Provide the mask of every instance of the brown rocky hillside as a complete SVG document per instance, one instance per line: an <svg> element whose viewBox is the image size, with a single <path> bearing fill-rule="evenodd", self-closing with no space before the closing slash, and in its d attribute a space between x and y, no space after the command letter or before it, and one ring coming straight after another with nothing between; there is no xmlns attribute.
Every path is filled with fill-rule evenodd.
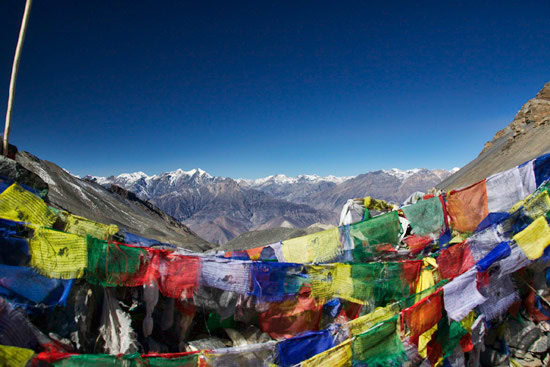
<svg viewBox="0 0 550 367"><path fill-rule="evenodd" d="M480 155L457 172L441 182L437 187L446 191L457 188L467 186L500 171L506 170L550 151L550 81L544 85L535 97L523 105L511 123L503 129L497 132L492 140L486 143Z"/></svg>

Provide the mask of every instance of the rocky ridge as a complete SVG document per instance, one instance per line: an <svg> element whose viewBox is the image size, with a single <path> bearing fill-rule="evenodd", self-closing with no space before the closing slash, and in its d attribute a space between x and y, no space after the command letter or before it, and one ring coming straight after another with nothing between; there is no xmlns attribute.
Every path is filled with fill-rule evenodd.
<svg viewBox="0 0 550 367"><path fill-rule="evenodd" d="M203 251L212 248L212 244L199 237L190 229L149 202L141 200L134 194L122 188L113 185L108 189L98 184L80 179L53 163L43 160L25 151L17 153L16 157L17 163L12 161L19 170L30 171L35 176L47 187L48 193L47 197L50 205L93 220L98 222L118 225L121 229L152 239L173 244L194 251ZM3 175L11 175L8 170Z"/></svg>
<svg viewBox="0 0 550 367"><path fill-rule="evenodd" d="M506 170L550 151L550 81L543 86L536 96L522 106L511 123L503 129L497 132L491 141L487 142L478 156L460 170L436 186L441 189L447 191L453 189L467 186L498 172Z"/></svg>

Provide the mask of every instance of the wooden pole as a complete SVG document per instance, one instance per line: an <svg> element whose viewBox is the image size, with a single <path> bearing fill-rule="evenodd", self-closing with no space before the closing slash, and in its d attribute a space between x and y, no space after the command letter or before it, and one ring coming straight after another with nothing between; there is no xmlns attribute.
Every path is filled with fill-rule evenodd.
<svg viewBox="0 0 550 367"><path fill-rule="evenodd" d="M3 139L3 152L4 156L8 156L9 139L10 127L14 95L15 91L16 81L20 60L21 52L26 32L32 1L33 0L26 0L26 3L18 40L15 53L10 81L8 103L6 114L5 127Z"/></svg>

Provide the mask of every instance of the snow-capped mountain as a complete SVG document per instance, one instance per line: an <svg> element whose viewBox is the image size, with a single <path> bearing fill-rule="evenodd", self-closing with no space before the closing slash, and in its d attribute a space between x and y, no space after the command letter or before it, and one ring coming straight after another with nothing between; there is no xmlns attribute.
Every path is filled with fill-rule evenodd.
<svg viewBox="0 0 550 367"><path fill-rule="evenodd" d="M197 187L210 184L225 179L222 177L214 177L200 168L187 171L180 169L173 171L150 176L140 171L132 173L124 173L117 176L102 177L94 176L85 176L88 180L93 181L104 186L115 184L133 192L140 198L144 200L151 200L159 196L179 190L182 187Z"/></svg>
<svg viewBox="0 0 550 367"><path fill-rule="evenodd" d="M262 178L254 179L248 179L240 178L235 180L242 185L246 185L255 187L265 185L266 183L289 184L293 184L305 182L312 183L327 182L331 182L337 184L341 183L346 180L351 178L355 176L349 176L339 177L331 175L322 177L314 174L310 175L301 174L295 177L290 177L283 174L278 174L272 175Z"/></svg>

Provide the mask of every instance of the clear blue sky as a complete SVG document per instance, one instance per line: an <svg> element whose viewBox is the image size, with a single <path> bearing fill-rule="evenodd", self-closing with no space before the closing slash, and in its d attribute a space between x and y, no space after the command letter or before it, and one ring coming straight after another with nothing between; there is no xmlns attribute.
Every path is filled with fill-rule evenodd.
<svg viewBox="0 0 550 367"><path fill-rule="evenodd" d="M199 167L215 175L254 178L276 173L295 175L302 173L352 175L383 168L450 168L464 165L477 156L486 141L512 120L518 109L550 79L549 1L405 1L401 2L287 1L39 1L34 1L17 84L11 140L19 148L56 163L76 174L110 175L140 170L149 174ZM11 66L24 5L24 0L0 1L0 117L5 116Z"/></svg>

